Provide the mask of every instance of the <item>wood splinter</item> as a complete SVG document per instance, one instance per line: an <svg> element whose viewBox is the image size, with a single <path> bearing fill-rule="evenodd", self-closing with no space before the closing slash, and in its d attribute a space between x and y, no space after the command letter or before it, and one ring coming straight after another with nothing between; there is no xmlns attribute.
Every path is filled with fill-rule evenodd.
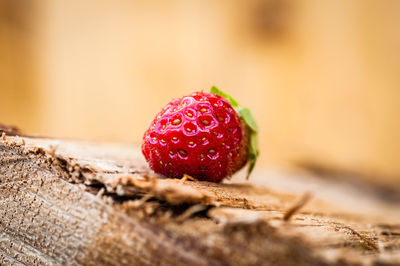
<svg viewBox="0 0 400 266"><path fill-rule="evenodd" d="M289 221L291 217L295 214L309 202L312 197L311 193L310 192L306 192L300 199L300 200L293 205L293 206L288 209L283 217L284 222L285 221Z"/></svg>

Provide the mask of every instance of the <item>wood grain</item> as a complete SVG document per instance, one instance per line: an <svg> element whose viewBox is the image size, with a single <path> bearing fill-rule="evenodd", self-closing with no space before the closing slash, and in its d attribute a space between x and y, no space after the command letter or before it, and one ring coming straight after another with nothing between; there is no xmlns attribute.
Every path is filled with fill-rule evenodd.
<svg viewBox="0 0 400 266"><path fill-rule="evenodd" d="M146 167L137 149L132 147L98 144L77 141L9 136L3 133L0 143L0 265L7 265L275 265L338 265L400 263L400 213L396 213L399 205L387 206L393 213L380 220L375 217L378 213L362 214L352 212L337 203L315 198L291 217L290 221L283 221L284 214L297 204L300 196L276 191L246 183L223 183L219 184L186 180L166 179L152 174Z"/></svg>

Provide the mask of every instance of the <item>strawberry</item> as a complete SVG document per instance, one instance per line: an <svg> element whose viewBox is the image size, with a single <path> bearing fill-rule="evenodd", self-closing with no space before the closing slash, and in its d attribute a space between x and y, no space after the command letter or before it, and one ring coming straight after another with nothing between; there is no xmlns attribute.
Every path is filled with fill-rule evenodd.
<svg viewBox="0 0 400 266"><path fill-rule="evenodd" d="M253 170L258 153L257 144L257 127L249 109L240 107L234 99L213 86L210 93L200 92L195 92L187 96L173 100L162 109L157 115L144 135L142 146L142 152L150 167L155 172L169 177L180 178L186 173L199 180L218 182L239 170L249 161L250 165L248 175Z"/></svg>

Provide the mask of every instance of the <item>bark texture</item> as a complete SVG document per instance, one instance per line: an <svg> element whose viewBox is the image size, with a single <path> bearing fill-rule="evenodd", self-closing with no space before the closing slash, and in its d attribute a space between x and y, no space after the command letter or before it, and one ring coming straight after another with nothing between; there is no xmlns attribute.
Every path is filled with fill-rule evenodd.
<svg viewBox="0 0 400 266"><path fill-rule="evenodd" d="M400 265L400 211L398 203L378 202L382 208L364 212L346 207L346 203L314 198L301 209L296 205L301 201L299 195L273 191L261 185L230 182L218 184L188 180L165 179L151 173L142 160L138 150L134 147L98 144L74 141L14 136L18 133L11 128L0 128L3 132L0 142L0 265L358 265L362 264L391 265Z"/></svg>

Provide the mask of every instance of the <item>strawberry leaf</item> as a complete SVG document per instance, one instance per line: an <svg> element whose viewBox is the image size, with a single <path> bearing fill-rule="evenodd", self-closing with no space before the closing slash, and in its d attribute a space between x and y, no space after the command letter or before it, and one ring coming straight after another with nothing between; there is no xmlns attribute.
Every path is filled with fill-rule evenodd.
<svg viewBox="0 0 400 266"><path fill-rule="evenodd" d="M258 144L258 127L252 114L250 110L245 107L241 107L238 103L234 98L218 89L216 86L212 86L210 92L214 94L218 95L228 100L229 102L239 115L239 116L245 124L250 130L250 137L248 145L248 158L249 166L247 175L245 179L248 179L255 166L257 159L259 155Z"/></svg>
<svg viewBox="0 0 400 266"><path fill-rule="evenodd" d="M234 98L218 89L216 86L212 86L210 92L214 94L218 95L226 99L227 99L234 109L238 108L239 106L238 102L234 99Z"/></svg>
<svg viewBox="0 0 400 266"><path fill-rule="evenodd" d="M252 131L250 135L250 138L248 150L249 155L248 157L249 165L248 172L246 178L247 179L248 179L255 166L257 158L259 154L258 145L258 139L257 132L253 131Z"/></svg>
<svg viewBox="0 0 400 266"><path fill-rule="evenodd" d="M238 110L237 110L240 116L250 128L252 131L256 132L258 131L258 127L250 110L251 109L245 108L240 107Z"/></svg>

